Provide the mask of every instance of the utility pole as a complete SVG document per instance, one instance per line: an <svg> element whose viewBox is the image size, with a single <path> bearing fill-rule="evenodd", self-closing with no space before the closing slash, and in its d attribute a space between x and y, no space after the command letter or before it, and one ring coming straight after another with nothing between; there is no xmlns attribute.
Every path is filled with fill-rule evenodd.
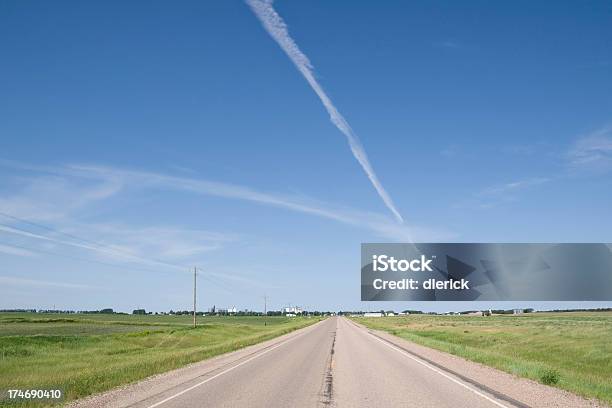
<svg viewBox="0 0 612 408"><path fill-rule="evenodd" d="M197 285L196 281L197 271L197 267L194 267L194 272L193 291L193 326L195 329L196 325L196 285Z"/></svg>
<svg viewBox="0 0 612 408"><path fill-rule="evenodd" d="M267 326L267 297L268 296L264 295L264 326Z"/></svg>

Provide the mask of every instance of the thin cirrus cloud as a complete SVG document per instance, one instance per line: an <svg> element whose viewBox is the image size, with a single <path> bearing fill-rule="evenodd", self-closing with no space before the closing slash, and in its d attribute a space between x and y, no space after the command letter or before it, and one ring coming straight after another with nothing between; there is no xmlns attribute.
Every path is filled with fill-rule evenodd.
<svg viewBox="0 0 612 408"><path fill-rule="evenodd" d="M29 257L37 255L35 253L29 250L24 249L15 247L11 245L8 245L0 244L0 253L9 254L7 255L24 256Z"/></svg>
<svg viewBox="0 0 612 408"><path fill-rule="evenodd" d="M77 224L81 234L87 236L103 236L105 241L114 242L111 245L93 241L75 242L79 237L60 231L44 234L34 233L21 228L0 224L0 234L7 235L28 240L30 245L35 242L43 242L47 250L33 249L0 244L0 253L18 256L35 256L41 253L67 257L79 261L88 261L129 270L151 272L171 269L178 272L191 272L184 263L196 258L204 252L220 249L222 243L237 240L237 235L223 234L199 230L187 230L170 227L152 227L140 228L114 224ZM267 284L232 273L216 272L207 270L205 278L212 276L251 286L263 286ZM64 254L64 248L83 250L96 254L97 258L91 259ZM121 266L129 264L149 265L150 269L146 269ZM155 254L156 258L151 258L149 254ZM58 238L63 234L67 238ZM114 263L103 262L110 260ZM212 282L220 285L219 281ZM49 253L48 249L55 249Z"/></svg>
<svg viewBox="0 0 612 408"><path fill-rule="evenodd" d="M605 126L589 134L579 138L568 152L569 163L571 167L576 168L609 169L612 165L612 126Z"/></svg>
<svg viewBox="0 0 612 408"><path fill-rule="evenodd" d="M52 235L34 233L21 228L0 224L0 233L60 246L74 248L95 253L103 258L121 262L145 264L155 267L169 268L183 272L188 268L178 263L208 251L215 250L220 248L219 242L232 240L229 236L225 237L205 231L191 230L187 231L168 227L129 228L115 224L101 224L80 225L78 229L88 231L97 236L101 235L115 244L98 243L88 240L79 242L72 239L69 233L65 239L57 238L59 231ZM20 256L34 256L36 250L28 250L15 247L11 245L0 245L0 252ZM152 253L156 254L156 258L147 257Z"/></svg>
<svg viewBox="0 0 612 408"><path fill-rule="evenodd" d="M88 285L71 283L51 281L38 280L21 278L9 276L0 276L0 283L3 285L31 286L56 287L70 289L91 289L95 287Z"/></svg>
<svg viewBox="0 0 612 408"><path fill-rule="evenodd" d="M531 177L488 187L474 193L471 198L454 204L452 208L469 208L490 209L495 207L500 204L516 201L521 194L537 186L551 182L553 179L546 177Z"/></svg>
<svg viewBox="0 0 612 408"><path fill-rule="evenodd" d="M211 196L268 206L325 219L367 231L386 240L398 242L412 242L416 238L423 241L453 240L458 236L448 229L425 226L399 224L388 216L379 213L367 212L321 202L317 200L272 192L264 192L245 186L190 177L96 165L37 166L0 160L0 164L17 172L21 189L0 193L1 233L7 238L16 240L25 239L47 246L59 246L64 249L69 247L94 253L104 261L108 260L125 263L142 263L140 258L148 258L147 254L156 254L156 259L147 260L148 265L157 268L197 263L201 255L208 251L222 249L236 240L241 240L241 234L195 230L187 230L170 226L149 226L145 228L127 224L109 223L76 223L75 219L86 219L91 210L97 215L105 202L118 198L123 194L137 194L149 190L160 190L169 193L184 192L198 196ZM2 213L10 214L16 203L24 204L28 211L17 216L23 219L40 221L69 233L73 231L78 235L113 245L100 246L90 241L74 240L69 237L52 233L36 233L30 228L19 230L19 221L5 217ZM56 185L72 187L66 191L69 197L78 197L83 192L105 191L104 194L90 193L91 200L74 207L64 205L66 197L49 196L39 214L35 211L40 199L41 179ZM107 189L110 184L116 188Z"/></svg>
<svg viewBox="0 0 612 408"><path fill-rule="evenodd" d="M50 221L60 219L83 208L116 195L122 188L120 181L108 177L97 183L88 183L78 179L68 178L51 171L41 175L41 168L19 164L4 160L0 160L0 165L29 173L36 173L34 177L22 173L15 181L19 189L19 194L0 194L0 210L18 217L41 221Z"/></svg>
<svg viewBox="0 0 612 408"><path fill-rule="evenodd" d="M364 148L359 139L343 116L338 110L315 77L314 68L307 56L303 53L290 35L286 24L282 18L273 8L271 0L246 0L247 3L269 34L277 43L286 54L303 76L320 99L328 113L331 121L346 137L352 153L361 166L380 197L399 223L403 223L403 218L395 206L390 196L384 188L370 163Z"/></svg>
<svg viewBox="0 0 612 408"><path fill-rule="evenodd" d="M478 195L483 197L502 196L509 193L513 193L527 188L539 185L546 183L550 181L550 179L545 177L535 177L526 179L519 180L496 186L490 187L480 192Z"/></svg>
<svg viewBox="0 0 612 408"><path fill-rule="evenodd" d="M169 191L181 191L197 194L246 201L261 205L275 207L326 219L373 232L376 236L396 242L412 242L416 239L433 241L455 239L457 234L446 229L425 225L408 225L395 222L389 217L379 213L367 212L323 202L301 196L297 197L276 192L265 192L241 185L207 180L199 178L169 175L162 173L88 164L51 166L44 166L0 160L0 165L19 172L31 174L31 184L39 184L39 177L48 180L63 180L60 185L66 184L74 187L65 193L70 197L79 195L80 191L105 190L108 185L116 186L113 194L102 195L91 194L98 199L90 201L87 205L97 205L100 201L110 199L125 192L147 189L161 189ZM31 209L25 214L21 214L23 218L54 221L71 217L71 211L87 211L84 207L75 208L63 206L64 198L60 197L57 203L51 198L45 201L41 214L36 212L39 201L39 190L25 186L23 190L12 194L0 194L0 210L8 213L18 202ZM47 218L49 214L55 215L57 219Z"/></svg>
<svg viewBox="0 0 612 408"><path fill-rule="evenodd" d="M109 177L120 181L125 188L157 188L189 192L194 194L214 196L251 202L263 205L276 207L332 220L344 224L369 230L383 238L399 242L413 242L414 238L425 240L453 239L456 235L449 231L433 227L399 224L388 217L378 213L366 212L332 205L318 201L276 193L262 192L245 186L193 178L181 177L153 172L129 170L103 166L81 165L70 165L60 171L76 176L97 179L102 179Z"/></svg>
<svg viewBox="0 0 612 408"><path fill-rule="evenodd" d="M90 251L114 259L128 262L132 261L143 262L154 265L166 267L170 267L183 270L186 269L157 260L142 258L137 255L118 250L111 247L101 247L94 244L90 244L75 242L55 237L31 232L19 228L15 228L7 225L0 225L0 233L8 234L32 240L40 241L53 244ZM16 252L12 255L18 255Z"/></svg>
<svg viewBox="0 0 612 408"><path fill-rule="evenodd" d="M437 41L432 44L436 47L437 47L449 49L458 49L462 48L462 46L459 42L452 40L444 40L442 41Z"/></svg>

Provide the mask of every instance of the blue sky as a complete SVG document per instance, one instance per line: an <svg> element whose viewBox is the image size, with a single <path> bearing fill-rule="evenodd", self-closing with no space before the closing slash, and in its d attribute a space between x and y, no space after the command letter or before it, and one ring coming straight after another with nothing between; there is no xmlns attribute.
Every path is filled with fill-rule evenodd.
<svg viewBox="0 0 612 408"><path fill-rule="evenodd" d="M362 304L359 300L359 243L388 241L455 242L611 242L612 160L612 4L604 2L409 2L276 2L273 6L286 23L292 39L311 62L319 84L362 143L373 170L406 222L400 226L351 152L345 136L334 124L312 88L244 1L165 3L5 1L0 4L0 213L0 308L29 307L44 308L189 309L191 282L186 268L196 264L204 269L200 293L203 309L212 305L260 309L265 292L274 308L293 303L313 308L422 308L430 310L473 308L470 304Z"/></svg>

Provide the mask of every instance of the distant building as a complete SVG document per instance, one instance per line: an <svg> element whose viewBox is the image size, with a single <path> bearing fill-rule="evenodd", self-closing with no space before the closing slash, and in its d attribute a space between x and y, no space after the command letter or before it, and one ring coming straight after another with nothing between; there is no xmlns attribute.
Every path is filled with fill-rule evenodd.
<svg viewBox="0 0 612 408"><path fill-rule="evenodd" d="M483 312L481 311L476 311L472 312L466 314L469 316L483 316Z"/></svg>
<svg viewBox="0 0 612 408"><path fill-rule="evenodd" d="M288 315L286 316L293 315L298 315L303 313L303 309L299 307L295 306L289 306L291 307L287 307L283 308L283 314Z"/></svg>
<svg viewBox="0 0 612 408"><path fill-rule="evenodd" d="M229 315L236 314L237 312L237 308L234 306L233 306L229 308L221 308L217 309L217 314L222 315Z"/></svg>
<svg viewBox="0 0 612 408"><path fill-rule="evenodd" d="M365 314L364 312L364 317L381 317L384 315L380 312L366 312Z"/></svg>
<svg viewBox="0 0 612 408"><path fill-rule="evenodd" d="M524 309L513 309L513 314L515 315L522 314L524 313Z"/></svg>

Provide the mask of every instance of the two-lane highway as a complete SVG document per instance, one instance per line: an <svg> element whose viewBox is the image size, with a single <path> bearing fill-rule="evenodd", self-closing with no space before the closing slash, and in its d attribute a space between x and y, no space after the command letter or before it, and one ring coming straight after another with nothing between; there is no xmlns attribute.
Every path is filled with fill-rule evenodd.
<svg viewBox="0 0 612 408"><path fill-rule="evenodd" d="M400 339L374 333L346 318L333 317L316 324L265 343L209 360L120 389L74 403L73 407L128 407L151 408L216 407L430 407L468 408L550 406L595 406L579 397L525 380L437 352L447 364L455 364L454 370L432 360L409 351L398 343ZM480 379L493 385L493 389L468 376L480 370ZM513 397L503 393L510 392Z"/></svg>

